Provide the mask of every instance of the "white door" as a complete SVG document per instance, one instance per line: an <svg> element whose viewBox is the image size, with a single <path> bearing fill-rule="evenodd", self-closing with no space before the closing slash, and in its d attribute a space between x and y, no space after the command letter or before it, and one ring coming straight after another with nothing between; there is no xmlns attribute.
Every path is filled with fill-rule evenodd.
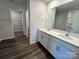
<svg viewBox="0 0 79 59"><path fill-rule="evenodd" d="M22 21L23 23L22 16L22 12L13 10L12 9L11 14L12 22L14 30L14 32L24 31L23 30L23 25Z"/></svg>

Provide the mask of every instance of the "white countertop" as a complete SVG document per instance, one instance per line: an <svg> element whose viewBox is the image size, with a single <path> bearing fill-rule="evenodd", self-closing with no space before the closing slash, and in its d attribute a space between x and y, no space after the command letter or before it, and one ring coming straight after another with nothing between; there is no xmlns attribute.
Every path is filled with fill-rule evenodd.
<svg viewBox="0 0 79 59"><path fill-rule="evenodd" d="M61 30L53 29L49 31L48 30L44 28L42 28L38 29L52 36L59 38L59 39L69 43L79 48L79 37L74 37L69 35L69 36L64 35L66 34L66 32Z"/></svg>

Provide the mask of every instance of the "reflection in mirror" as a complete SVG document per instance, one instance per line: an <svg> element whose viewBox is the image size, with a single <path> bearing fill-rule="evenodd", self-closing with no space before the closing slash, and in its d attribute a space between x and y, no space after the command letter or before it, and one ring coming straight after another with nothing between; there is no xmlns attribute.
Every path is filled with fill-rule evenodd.
<svg viewBox="0 0 79 59"><path fill-rule="evenodd" d="M79 10L73 10L75 11L70 11L72 22L72 32L75 33L79 34Z"/></svg>
<svg viewBox="0 0 79 59"><path fill-rule="evenodd" d="M56 9L56 11L57 9L55 18L54 23L54 28L57 29L67 31L74 33L79 34L79 1L73 1L75 2L71 2L57 7Z"/></svg>
<svg viewBox="0 0 79 59"><path fill-rule="evenodd" d="M56 12L54 24L54 28L57 29L61 30L66 31L67 20L67 16L68 12L66 11L59 11L57 10Z"/></svg>

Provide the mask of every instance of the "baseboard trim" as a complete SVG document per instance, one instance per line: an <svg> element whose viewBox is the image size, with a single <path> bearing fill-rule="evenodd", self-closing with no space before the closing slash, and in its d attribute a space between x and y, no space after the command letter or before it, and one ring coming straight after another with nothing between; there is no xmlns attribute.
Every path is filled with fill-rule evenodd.
<svg viewBox="0 0 79 59"><path fill-rule="evenodd" d="M11 38L9 39L0 39L0 43L2 41L13 40L16 38Z"/></svg>
<svg viewBox="0 0 79 59"><path fill-rule="evenodd" d="M38 42L36 41L30 41L30 44L34 44Z"/></svg>

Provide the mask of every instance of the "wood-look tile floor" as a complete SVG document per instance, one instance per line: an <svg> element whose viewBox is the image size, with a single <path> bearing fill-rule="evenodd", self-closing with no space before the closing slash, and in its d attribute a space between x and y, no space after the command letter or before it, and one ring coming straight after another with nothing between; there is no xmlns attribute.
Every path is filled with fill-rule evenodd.
<svg viewBox="0 0 79 59"><path fill-rule="evenodd" d="M36 43L32 45L30 45L27 38L22 34L23 35L19 34L21 35L16 34L15 36L16 38L15 39L7 40L0 42L0 59L53 59L52 55L51 57L50 55L47 51L46 52L42 46L41 48L41 45L37 43Z"/></svg>

